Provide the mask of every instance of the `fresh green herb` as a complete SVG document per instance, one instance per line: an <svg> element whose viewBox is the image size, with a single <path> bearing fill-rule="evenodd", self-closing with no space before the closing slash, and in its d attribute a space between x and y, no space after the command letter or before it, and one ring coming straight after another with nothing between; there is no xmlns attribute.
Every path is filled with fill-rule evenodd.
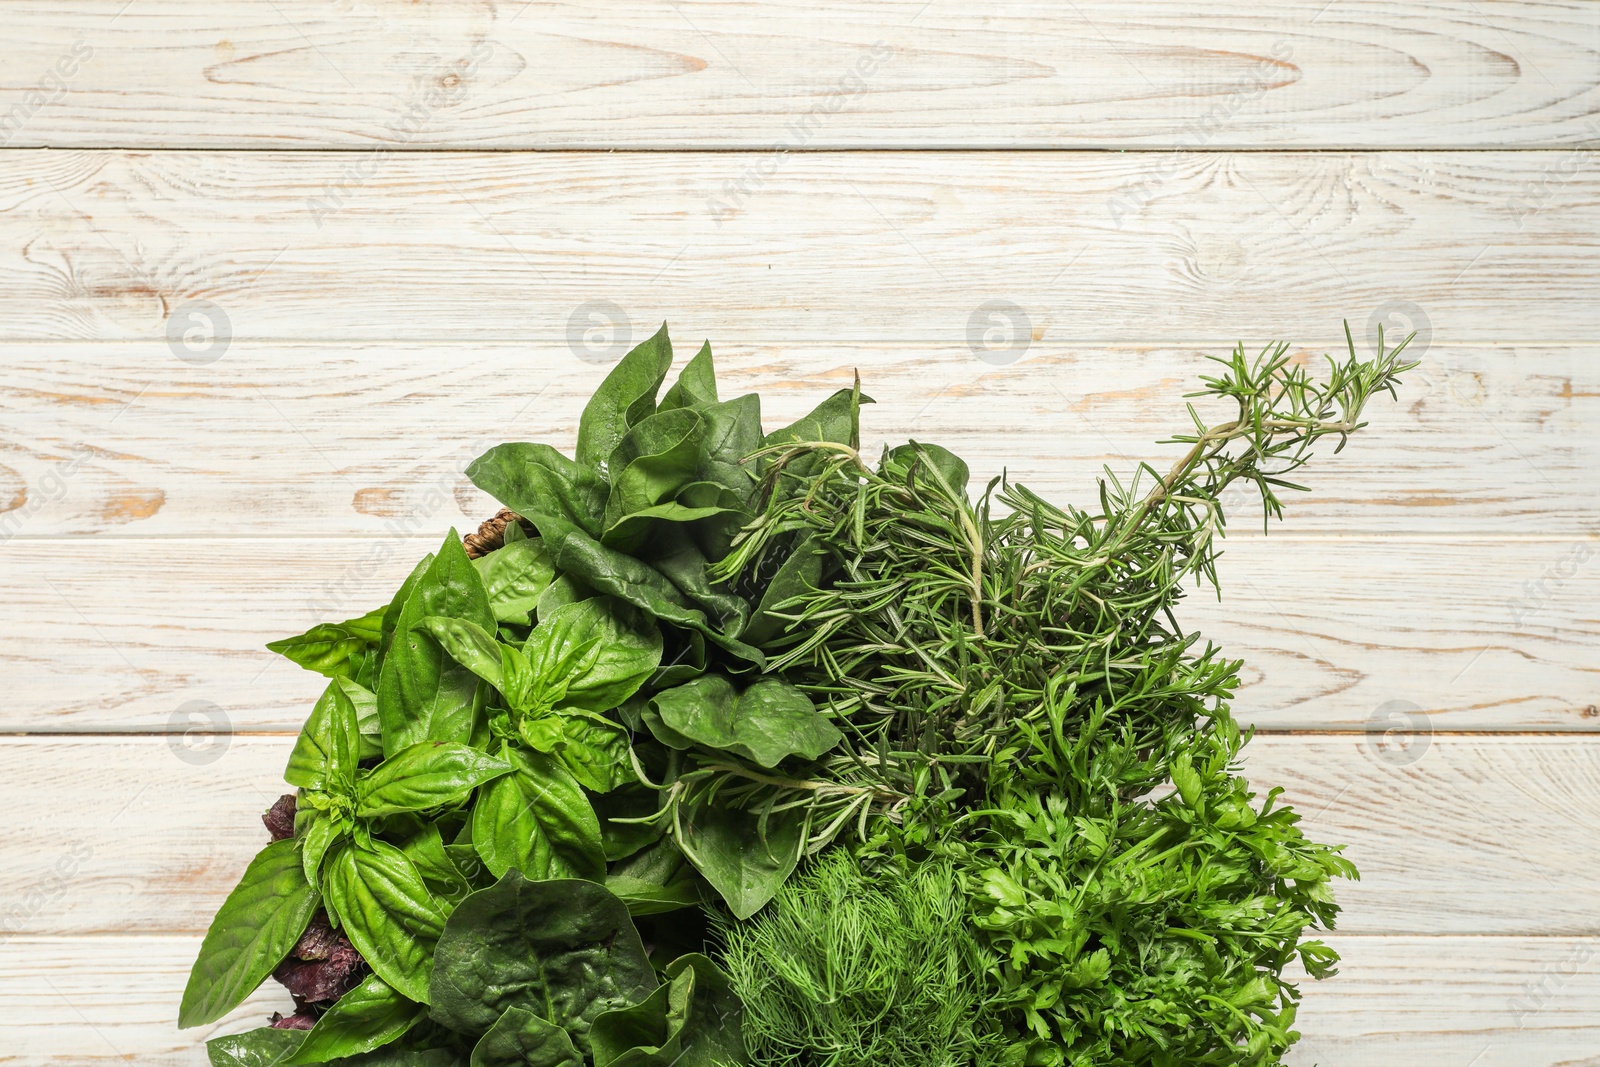
<svg viewBox="0 0 1600 1067"><path fill-rule="evenodd" d="M665 328L619 362L586 406L573 459L543 444L507 443L476 459L468 474L509 510L463 544L454 532L414 569L387 606L269 646L330 680L294 745L284 777L298 790L269 813L275 839L251 865L206 935L179 1013L184 1027L218 1020L289 959L298 973L343 945L339 978L271 1027L209 1043L218 1067L335 1062L372 1067L731 1067L1275 1065L1295 1038L1291 961L1315 978L1333 973L1335 953L1306 935L1335 921L1330 880L1356 874L1336 848L1307 841L1274 790L1260 800L1236 770L1245 741L1228 710L1240 666L1179 624L1175 609L1189 583L1215 583L1227 488L1253 485L1267 522L1318 442L1357 432L1366 403L1408 368L1397 350L1335 361L1319 383L1281 346L1233 354L1197 395L1233 406L1226 421L1208 424L1193 407L1183 455L1165 474L1145 465L1126 481L1107 471L1094 508L1057 507L1001 478L969 496L967 465L938 445L910 442L870 462L859 451L860 385L836 393L795 424L764 435L756 396L720 399L707 346L662 394L673 357Z"/></svg>

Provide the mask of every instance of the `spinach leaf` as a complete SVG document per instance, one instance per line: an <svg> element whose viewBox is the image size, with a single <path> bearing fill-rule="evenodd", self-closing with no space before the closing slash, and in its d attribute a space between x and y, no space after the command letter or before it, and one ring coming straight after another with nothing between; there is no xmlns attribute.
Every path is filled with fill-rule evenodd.
<svg viewBox="0 0 1600 1067"><path fill-rule="evenodd" d="M492 613L498 622L511 622L526 625L540 595L554 578L554 570L545 547L539 539L523 539L508 542L501 548L473 560L486 591ZM506 528L521 530L520 524L512 522Z"/></svg>
<svg viewBox="0 0 1600 1067"><path fill-rule="evenodd" d="M462 1033L483 1034L511 1007L527 1010L566 1030L580 1053L588 1053L590 1025L604 1012L633 1003L655 990L657 983L641 941L622 902L597 883L578 880L529 881L512 869L494 886L468 896L452 914L438 943L432 985L433 1018Z"/></svg>
<svg viewBox="0 0 1600 1067"><path fill-rule="evenodd" d="M535 880L565 877L600 879L604 871L604 853L598 820L582 789L561 763L551 756L507 746L504 756L516 769L480 792L471 817L472 842L487 868L497 879L514 869Z"/></svg>
<svg viewBox="0 0 1600 1067"><path fill-rule="evenodd" d="M713 615L719 628L730 635L741 635L750 613L749 603L724 586L713 585L707 571L708 561L702 549L683 527L663 529L653 538L651 564L685 594Z"/></svg>
<svg viewBox="0 0 1600 1067"><path fill-rule="evenodd" d="M765 661L761 652L719 629L666 577L642 560L607 548L574 528L565 527L545 536L557 567L595 589L631 604L655 618L701 632L714 643L737 657L758 665Z"/></svg>
<svg viewBox="0 0 1600 1067"><path fill-rule="evenodd" d="M627 905L631 914L637 916L655 914L704 903L704 884L672 838L663 838L643 850L614 865L606 877L605 885Z"/></svg>
<svg viewBox="0 0 1600 1067"><path fill-rule="evenodd" d="M620 441L609 458L611 489L606 502L601 543L628 552L637 551L648 525L637 521L622 528L623 519L644 513L672 518L682 506L670 504L680 489L693 479L700 455L700 440L706 428L703 419L692 409L681 408L652 415L633 427Z"/></svg>
<svg viewBox="0 0 1600 1067"><path fill-rule="evenodd" d="M684 853L727 904L735 919L746 919L762 909L797 866L804 841L803 818L792 811L770 813L763 834L760 817L753 813L712 803L697 808L682 820L682 834L677 842Z"/></svg>
<svg viewBox="0 0 1600 1067"><path fill-rule="evenodd" d="M483 586L455 531L451 530L433 563L418 580L397 621L395 638L384 660L377 695L385 755L390 755L424 740L470 742L477 710L478 680L471 671L454 662L430 635L415 625L426 617L440 615L461 619L492 631L496 624Z"/></svg>
<svg viewBox="0 0 1600 1067"><path fill-rule="evenodd" d="M616 446L630 428L654 412L657 394L670 368L673 353L664 323L656 334L627 353L606 377L588 402L580 419L575 454L577 461L597 472L605 473L605 465Z"/></svg>
<svg viewBox="0 0 1600 1067"><path fill-rule="evenodd" d="M742 1032L743 1008L726 975L706 956L692 952L673 961L663 970L667 983L636 1005L606 1013L596 1020L592 1032L595 1067L723 1067L749 1063Z"/></svg>
<svg viewBox="0 0 1600 1067"><path fill-rule="evenodd" d="M654 695L646 716L646 724L664 723L666 731L656 731L657 739L674 748L686 748L685 741L741 756L764 768L775 768L783 759L795 754L812 761L837 745L844 735L816 709L810 698L792 684L777 678L761 679L739 694L726 676L708 673L681 686Z"/></svg>
<svg viewBox="0 0 1600 1067"><path fill-rule="evenodd" d="M784 560L768 584L751 621L741 636L756 645L766 645L793 624L779 615L790 608L789 601L820 586L826 557L816 534L811 534L802 539Z"/></svg>
<svg viewBox="0 0 1600 1067"><path fill-rule="evenodd" d="M859 443L859 407L861 403L873 403L872 399L860 393L858 383L855 387L837 391L818 405L811 413L790 425L766 435L762 447L801 442L834 442L857 447Z"/></svg>
<svg viewBox="0 0 1600 1067"><path fill-rule="evenodd" d="M381 624L385 608L379 608L357 618L340 623L320 623L303 634L270 642L266 647L301 666L331 678L353 677L361 661L361 654L380 643L382 633Z"/></svg>
<svg viewBox="0 0 1600 1067"><path fill-rule="evenodd" d="M585 1067L585 1060L575 1047L566 1031L530 1011L510 1006L479 1041L472 1052L470 1067Z"/></svg>
<svg viewBox="0 0 1600 1067"><path fill-rule="evenodd" d="M211 1067L275 1067L286 1063L307 1036L307 1031L283 1030L264 1027L242 1033L215 1038L207 1042L207 1055Z"/></svg>
<svg viewBox="0 0 1600 1067"><path fill-rule="evenodd" d="M460 743L432 741L411 746L389 757L362 777L357 787L357 815L366 818L441 807L462 799L476 787L512 770L510 765Z"/></svg>
<svg viewBox="0 0 1600 1067"><path fill-rule="evenodd" d="M444 926L446 915L411 861L394 845L374 839L368 848L349 844L341 848L327 864L327 906L373 971L410 1000L427 1003L433 948Z"/></svg>
<svg viewBox="0 0 1600 1067"><path fill-rule="evenodd" d="M661 399L658 410L662 411L717 403L718 396L711 350L708 341L681 371L676 382Z"/></svg>
<svg viewBox="0 0 1600 1067"><path fill-rule="evenodd" d="M211 923L187 983L180 1006L179 1025L185 1028L216 1021L251 994L289 953L307 927L317 907L317 892L305 879L293 839L270 843L253 859Z"/></svg>
<svg viewBox="0 0 1600 1067"><path fill-rule="evenodd" d="M549 525L571 524L594 536L599 536L608 487L605 478L590 466L569 459L547 444L509 443L496 446L472 462L465 471L472 482L514 512L532 522L542 535Z"/></svg>
<svg viewBox="0 0 1600 1067"><path fill-rule="evenodd" d="M946 489L961 497L965 497L970 474L968 466L964 461L939 445L913 441L889 450L884 459L884 467L887 469L897 464L909 468L914 465L920 468L920 477L942 483Z"/></svg>
<svg viewBox="0 0 1600 1067"><path fill-rule="evenodd" d="M426 1016L427 1008L402 996L377 975L372 973L358 986L342 995L318 1020L296 1052L283 1062L287 1065L309 1065L368 1052L397 1040Z"/></svg>

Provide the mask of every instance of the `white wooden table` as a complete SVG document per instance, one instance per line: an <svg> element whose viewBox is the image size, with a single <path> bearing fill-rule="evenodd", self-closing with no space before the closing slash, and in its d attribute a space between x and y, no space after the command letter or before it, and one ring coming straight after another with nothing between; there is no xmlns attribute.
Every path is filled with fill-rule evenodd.
<svg viewBox="0 0 1600 1067"><path fill-rule="evenodd" d="M1184 425L1181 397L1213 353L1283 337L1313 356L1376 329L1417 330L1421 366L1344 454L1307 472L1313 488L1269 540L1241 520L1221 566L1227 600L1194 599L1185 615L1249 663L1236 711L1261 729L1246 766L1260 786L1284 785L1316 837L1349 842L1364 879L1342 890L1341 975L1306 988L1296 1065L1600 1065L1600 361L1600 5L1588 0L1344 0L951 4L943 0L532 3L279 0L9 0L0 11L0 404L4 699L0 706L0 1064L202 1064L204 1037L245 1027L287 1000L264 993L208 1033L175 1030L178 995L202 931L254 848L293 733L319 687L262 643L381 603L420 553L494 510L460 473L477 450L505 438L571 445L578 410L618 347L669 319L683 350L709 336L730 390L761 390L774 426L861 370L870 440L937 439L967 456L982 479L1002 469L1056 498L1086 495L1099 468L1169 455L1153 442Z"/></svg>

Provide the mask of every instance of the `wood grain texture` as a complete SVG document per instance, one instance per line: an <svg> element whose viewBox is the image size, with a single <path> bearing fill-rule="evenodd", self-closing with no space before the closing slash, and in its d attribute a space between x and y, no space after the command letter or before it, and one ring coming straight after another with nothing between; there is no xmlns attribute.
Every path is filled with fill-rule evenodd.
<svg viewBox="0 0 1600 1067"><path fill-rule="evenodd" d="M1365 0L1295 0L1266 7L1236 2L1176 6L1097 0L1061 5L1006 1L977 9L907 0L790 5L772 2L613 3L602 14L583 4L442 0L403 7L360 0L237 0L231 3L15 0L6 7L12 49L0 92L14 116L5 128L13 145L100 147L684 148L1035 147L1367 147L1548 145L1600 137L1593 115L1600 97L1600 25L1585 2Z"/></svg>
<svg viewBox="0 0 1600 1067"><path fill-rule="evenodd" d="M1341 934L1600 935L1591 894L1600 877L1600 850L1592 847L1600 807L1600 739L1592 737L1427 735L1344 737L1269 734L1256 737L1247 748L1243 769L1259 791L1282 785L1313 839L1347 843L1362 880L1338 885ZM267 842L259 816L286 788L281 778L293 737L196 735L181 737L7 738L0 742L0 769L22 798L0 830L0 882L17 889L0 914L0 935L201 934L255 852ZM85 773L103 786L84 794Z"/></svg>
<svg viewBox="0 0 1600 1067"><path fill-rule="evenodd" d="M1235 714L1264 728L1365 730L1391 700L1410 701L1442 730L1595 730L1600 666L1593 653L1600 630L1600 547L1590 540L1301 539L1275 536L1230 542L1219 568L1225 595L1220 604L1208 590L1194 594L1177 608L1179 618L1246 662ZM385 535L367 540L218 538L17 540L0 552L0 575L12 608L0 620L0 641L7 663L8 700L0 708L0 731L165 730L187 701L210 701L240 730L298 729L323 682L264 649L265 642L359 614L388 601L407 572L438 541ZM418 523L435 531L449 520L441 512Z"/></svg>
<svg viewBox="0 0 1600 1067"><path fill-rule="evenodd" d="M271 345L241 341L208 366L181 363L161 342L14 344L0 352L0 537L167 536L245 532L258 535L383 536L421 521L475 523L493 508L460 474L471 457L501 439L539 439L570 453L581 408L612 363L586 362L565 345L494 343L476 346L469 361L445 345ZM1370 425L1336 458L1329 449L1299 479L1314 491L1290 496L1285 534L1581 536L1600 529L1600 495L1589 490L1600 459L1600 370L1587 347L1417 345L1421 366L1406 376L1398 405L1381 396L1368 410ZM1183 401L1225 348L1080 347L1046 340L1030 344L1010 366L984 362L969 345L747 345L732 337L717 356L724 395L760 391L769 428L787 424L858 371L876 403L863 413L867 449L912 438L937 440L969 460L978 489L1002 470L1053 500L1086 500L1105 464L1129 474L1141 460L1165 470L1177 448L1155 443L1188 425ZM1239 492L1232 537L1254 536L1259 524ZM678 332L680 363L698 346L699 336ZM1220 421L1230 414L1217 405L1201 409Z"/></svg>
<svg viewBox="0 0 1600 1067"><path fill-rule="evenodd" d="M1339 976L1320 982L1305 982L1297 1027L1305 1036L1287 1061L1293 1067L1406 1067L1438 1064L1479 1067L1595 1067L1600 1024L1600 939L1553 937L1332 937L1328 939L1346 958ZM176 1007L199 937L20 938L0 944L0 1022L7 1032L0 1063L58 1067L132 1061L144 1067L203 1067L205 1038L247 1030L290 1003L280 992L264 991L216 1025L181 1032L176 1029Z"/></svg>
<svg viewBox="0 0 1600 1067"><path fill-rule="evenodd" d="M726 201L723 185L767 158L743 154L400 153L374 163L352 154L24 152L0 153L0 340L189 339L194 360L215 356L195 300L216 306L233 339L447 341L469 362L474 345L495 339L559 344L589 324L594 301L613 303L641 328L671 317L685 330L739 346L824 341L959 345L990 330L1062 344L1226 345L1281 337L1316 346L1342 344L1345 318L1364 339L1369 321L1428 323L1434 341L1468 344L1592 342L1600 337L1593 264L1600 241L1600 170L1583 165L1588 152L1133 155L1093 153L823 153L788 157ZM998 322L995 301L1023 312Z"/></svg>

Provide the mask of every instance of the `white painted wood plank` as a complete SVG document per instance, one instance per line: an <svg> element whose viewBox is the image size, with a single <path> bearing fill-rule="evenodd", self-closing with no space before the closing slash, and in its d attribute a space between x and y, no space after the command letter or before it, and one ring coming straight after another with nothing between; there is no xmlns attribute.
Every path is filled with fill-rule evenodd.
<svg viewBox="0 0 1600 1067"><path fill-rule="evenodd" d="M1338 977L1305 984L1297 1026L1304 1037L1286 1062L1297 1067L1420 1067L1437 1064L1482 1067L1595 1067L1600 1023L1600 939L1555 937L1333 937L1328 939L1347 961ZM20 938L0 944L0 1022L7 1036L0 1063L62 1067L131 1061L145 1067L203 1067L205 1038L250 1029L276 1010L288 1010L288 997L268 989L216 1025L189 1031L176 1030L176 1008L199 937Z"/></svg>
<svg viewBox="0 0 1600 1067"><path fill-rule="evenodd" d="M1593 267L1600 240L1600 173L1571 152L1161 155L1086 153L824 153L793 156L728 200L722 186L764 158L742 154L401 153L373 163L351 153L139 153L22 151L0 154L0 331L7 340L159 338L203 330L195 300L219 307L236 339L448 340L470 361L473 345L494 339L562 343L593 301L612 302L641 326L670 318L727 346L828 341L958 345L995 323L985 317L998 300L1022 308L1032 338L1065 344L1227 344L1283 338L1314 346L1342 343L1341 319L1363 332L1371 315L1430 320L1433 339L1458 343L1590 342L1600 337Z"/></svg>
<svg viewBox="0 0 1600 1067"><path fill-rule="evenodd" d="M204 5L168 0L14 1L7 5L8 71L0 85L12 144L97 147L718 147L1013 147L1502 146L1595 140L1600 25L1585 2L1366 0L1292 0L1266 7L1236 1L1177 7L1102 0L1062 5L1004 1L977 9L907 0L790 5L772 2L589 5L539 2L515 8L474 0L441 0L425 5L260 0Z"/></svg>
<svg viewBox="0 0 1600 1067"><path fill-rule="evenodd" d="M1301 539L1276 536L1230 541L1220 566L1225 599L1203 591L1181 604L1178 616L1245 662L1236 715L1269 728L1362 730L1388 701L1407 700L1426 712L1434 729L1594 729L1600 624L1600 553L1592 540ZM215 703L238 730L297 729L321 687L317 677L264 650L265 642L364 612L387 601L411 566L438 541L385 535L368 540L223 538L14 540L0 551L0 585L7 589L10 608L0 620L9 698L0 708L0 731L163 730L187 701ZM447 503L416 524L443 536Z"/></svg>
<svg viewBox="0 0 1600 1067"><path fill-rule="evenodd" d="M162 342L15 344L0 350L0 538L77 534L163 536L246 531L259 535L378 536L411 519L475 524L494 508L459 475L472 456L500 438L542 440L570 453L581 408L611 364L586 362L565 345L495 343L477 346L469 363L445 345L271 345L240 341L214 363L197 367L175 359ZM1558 535L1600 530L1600 495L1590 489L1600 454L1600 371L1588 347L1462 346L1417 343L1422 365L1408 375L1398 405L1380 397L1369 410L1370 426L1337 458L1328 450L1301 478L1314 492L1291 496L1285 533ZM1106 464L1127 474L1142 460L1165 470L1177 449L1155 443L1188 425L1183 399L1226 348L1086 348L1040 340L1011 365L985 363L968 345L751 345L715 340L724 395L760 391L769 428L788 423L858 370L876 404L863 412L867 448L912 438L937 440L967 458L979 488L1002 470L1053 500L1085 500ZM678 332L680 363L700 344L693 321ZM1257 521L1245 509L1235 518L1234 537L1254 535Z"/></svg>
<svg viewBox="0 0 1600 1067"><path fill-rule="evenodd" d="M1599 935L1591 897L1600 876L1600 740L1592 737L1417 735L1401 738L1273 735L1255 737L1246 750L1245 771L1259 792L1278 785L1304 817L1303 828L1316 840L1345 843L1363 878L1337 886L1341 933ZM0 767L10 788L8 817L0 827L0 882L12 888L0 920L0 935L200 934L266 837L258 817L286 787L280 778L293 738L252 736L10 738L0 741Z"/></svg>

